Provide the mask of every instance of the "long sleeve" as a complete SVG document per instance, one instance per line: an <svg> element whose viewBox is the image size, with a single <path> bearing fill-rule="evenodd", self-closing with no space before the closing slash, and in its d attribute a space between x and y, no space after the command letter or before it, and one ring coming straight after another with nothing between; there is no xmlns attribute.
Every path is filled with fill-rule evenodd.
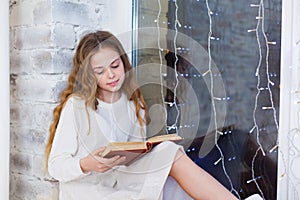
<svg viewBox="0 0 300 200"><path fill-rule="evenodd" d="M54 178L62 182L65 182L73 180L86 175L82 171L80 165L80 158L75 156L78 150L78 136L76 122L74 113L73 98L70 98L65 105L62 111L52 146L49 158L48 165L48 170L50 175Z"/></svg>
<svg viewBox="0 0 300 200"><path fill-rule="evenodd" d="M130 116L129 118L132 124L132 126L133 128L131 133L130 134L129 141L145 141L146 139L146 125L145 123L142 127L139 123L135 113L135 106L132 101L130 102L128 102L128 109L130 114L128 115ZM141 109L139 113L141 117L144 117L145 113L144 110Z"/></svg>

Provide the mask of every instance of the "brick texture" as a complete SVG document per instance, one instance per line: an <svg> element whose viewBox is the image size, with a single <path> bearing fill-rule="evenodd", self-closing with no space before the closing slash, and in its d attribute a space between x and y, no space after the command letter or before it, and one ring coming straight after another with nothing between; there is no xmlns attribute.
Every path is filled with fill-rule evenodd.
<svg viewBox="0 0 300 200"><path fill-rule="evenodd" d="M10 57L11 74L10 78L11 82L11 106L10 111L11 125L10 166L10 199L23 200L23 199L38 200L53 200L58 199L58 183L50 179L45 168L44 155L44 151L48 136L48 129L52 119L52 113L53 109L59 100L59 93L66 85L67 76L72 66L72 55L77 42L84 32L96 29L105 29L103 21L108 19L109 14L104 12L108 0L93 2L88 1L40 0L10 0Z"/></svg>

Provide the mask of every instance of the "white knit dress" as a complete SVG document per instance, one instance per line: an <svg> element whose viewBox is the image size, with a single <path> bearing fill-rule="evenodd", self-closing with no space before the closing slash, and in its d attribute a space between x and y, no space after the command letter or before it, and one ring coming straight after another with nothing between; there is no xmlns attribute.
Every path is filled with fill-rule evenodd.
<svg viewBox="0 0 300 200"><path fill-rule="evenodd" d="M133 141L144 140L144 135L145 127L140 127L135 114L135 108L132 102L127 100L126 96L122 94L121 98L116 102L112 104L108 104L99 100L99 104L96 112L88 108L89 116L88 116L83 101L76 97L71 97L66 103L62 111L59 123L56 132L48 163L48 170L50 175L59 181L60 188L59 195L60 200L80 200L85 199L96 200L129 200L133 199L140 200L177 200L187 200L191 199L180 187L175 180L168 176L172 164L176 158L176 152L179 150L184 152L182 147L171 142L164 142L157 146L149 153L133 163L129 166L119 166L106 172L102 173L91 172L86 174L81 171L79 160L84 157L94 150L107 145L110 141ZM89 117L90 123L87 122Z"/></svg>

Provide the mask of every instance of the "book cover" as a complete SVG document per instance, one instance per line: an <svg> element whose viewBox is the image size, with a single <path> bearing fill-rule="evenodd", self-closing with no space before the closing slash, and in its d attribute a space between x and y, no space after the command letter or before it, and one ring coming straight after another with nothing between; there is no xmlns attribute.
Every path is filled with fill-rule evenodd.
<svg viewBox="0 0 300 200"><path fill-rule="evenodd" d="M182 137L176 134L168 134L164 135L154 136L149 138L144 142L136 142L132 141L128 142L115 142L109 143L105 150L102 152L100 156L105 158L109 158L113 157L117 155L124 156L126 157L126 160L122 163L119 164L121 165L125 165L127 166L134 162L137 159L143 155L149 152L153 147L162 142L167 141L171 141L177 143L181 142L183 139Z"/></svg>

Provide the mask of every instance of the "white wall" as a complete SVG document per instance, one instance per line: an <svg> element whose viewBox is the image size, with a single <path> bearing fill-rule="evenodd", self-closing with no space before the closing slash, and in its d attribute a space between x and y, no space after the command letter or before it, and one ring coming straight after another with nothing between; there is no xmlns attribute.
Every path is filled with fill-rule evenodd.
<svg viewBox="0 0 300 200"><path fill-rule="evenodd" d="M9 36L9 8L8 1L2 1L0 8L0 33L1 37L0 54L0 86L1 96L0 111L1 115L0 120L0 176L0 200L9 200L9 95Z"/></svg>
<svg viewBox="0 0 300 200"><path fill-rule="evenodd" d="M124 47L125 51L127 50L131 50L132 48L132 0L110 0L109 2L108 0L108 4L109 16L108 14L109 22L109 26L107 27L109 31L110 31L120 39ZM131 59L131 55L130 52L127 52L130 59Z"/></svg>
<svg viewBox="0 0 300 200"><path fill-rule="evenodd" d="M300 198L300 171L298 170L300 166L300 154L299 150L300 142L300 84L300 14L300 0L293 0L291 1L283 1L282 31L281 65L280 116L279 144L278 182L278 193L277 200L285 199L292 200Z"/></svg>

